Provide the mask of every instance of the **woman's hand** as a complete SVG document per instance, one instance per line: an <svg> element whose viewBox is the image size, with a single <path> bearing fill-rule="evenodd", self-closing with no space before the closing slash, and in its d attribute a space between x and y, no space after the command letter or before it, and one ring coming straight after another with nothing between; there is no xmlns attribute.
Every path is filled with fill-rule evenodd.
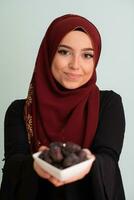
<svg viewBox="0 0 134 200"><path fill-rule="evenodd" d="M34 163L34 169L38 175L42 178L46 179L56 186L57 187L63 185L65 184L61 181L57 179L48 173L38 165L38 162L37 164L35 160Z"/></svg>
<svg viewBox="0 0 134 200"><path fill-rule="evenodd" d="M60 186L64 184L63 182L57 179L48 173L43 169L40 167L36 161L34 161L33 166L33 167L36 172L41 178L48 179L48 181L49 181L57 187ZM42 151L46 149L47 149L49 148L45 146L41 146L38 151Z"/></svg>
<svg viewBox="0 0 134 200"><path fill-rule="evenodd" d="M67 180L63 182L65 183L63 184L66 184L79 180L83 178L90 172L92 165L95 160L95 155L91 153L91 151L87 149L83 149L87 154L87 158L90 159L92 159L92 161L87 167L87 168L80 172L79 175L75 176L73 176Z"/></svg>
<svg viewBox="0 0 134 200"><path fill-rule="evenodd" d="M85 169L80 173L78 174L80 175L74 176L73 176L67 180L65 181L61 181L57 179L42 169L36 162L35 160L34 163L34 169L39 176L45 179L46 179L56 186L56 187L61 186L65 184L66 184L79 180L83 178L89 173L93 163L95 159L95 155L92 154L88 149L84 149L84 150L87 154L88 159L92 159L92 162L88 165L86 169ZM40 151L47 149L49 148L45 146L41 146L39 150Z"/></svg>

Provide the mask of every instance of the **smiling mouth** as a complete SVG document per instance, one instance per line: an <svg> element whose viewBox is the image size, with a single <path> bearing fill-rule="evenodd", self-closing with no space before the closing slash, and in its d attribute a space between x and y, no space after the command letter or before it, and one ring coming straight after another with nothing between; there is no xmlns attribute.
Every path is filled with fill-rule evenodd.
<svg viewBox="0 0 134 200"><path fill-rule="evenodd" d="M65 74L67 79L76 81L80 79L81 77L81 75L80 74L66 73Z"/></svg>

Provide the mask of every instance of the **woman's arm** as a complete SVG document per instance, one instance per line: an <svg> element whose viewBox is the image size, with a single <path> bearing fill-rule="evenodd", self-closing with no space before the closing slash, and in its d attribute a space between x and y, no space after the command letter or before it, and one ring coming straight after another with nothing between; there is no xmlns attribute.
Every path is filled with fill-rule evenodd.
<svg viewBox="0 0 134 200"><path fill-rule="evenodd" d="M95 153L99 152L100 153L105 151L113 157L113 159L117 160L118 161L122 149L124 137L125 127L125 121L124 110L121 97L117 94L111 91L108 91L101 96L101 100L100 117L97 131L96 136L93 143L93 147L92 148Z"/></svg>
<svg viewBox="0 0 134 200"><path fill-rule="evenodd" d="M117 94L111 91L107 92L106 92L102 95L101 102L100 118L98 127L95 139L94 140L91 150L95 155L96 159L91 170L90 174L93 190L95 200L103 200L107 199L114 200L125 200L125 198L123 186L119 168L118 163L123 144L125 128L125 119L123 106L121 97Z"/></svg>
<svg viewBox="0 0 134 200"><path fill-rule="evenodd" d="M15 100L8 108L5 116L4 127L4 140L5 154L5 158L6 160L12 156L12 155L19 154L25 154L25 155L30 153L29 148L27 136L26 131L23 114L25 100Z"/></svg>
<svg viewBox="0 0 134 200"><path fill-rule="evenodd" d="M23 117L24 100L17 100L12 103L7 110L5 117L4 129L5 157L5 162L3 170L3 175L1 184L0 195L0 199L3 200L7 200L11 199L18 200L30 198L30 196L28 195L33 195L37 192L36 188L37 184L37 179L36 174L33 169L33 162L32 155L30 154L28 142ZM30 194L30 193L32 189L32 194Z"/></svg>

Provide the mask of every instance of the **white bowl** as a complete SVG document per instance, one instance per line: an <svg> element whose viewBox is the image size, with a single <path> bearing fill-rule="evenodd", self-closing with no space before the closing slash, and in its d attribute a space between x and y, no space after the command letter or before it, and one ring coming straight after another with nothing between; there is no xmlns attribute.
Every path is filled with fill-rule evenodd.
<svg viewBox="0 0 134 200"><path fill-rule="evenodd" d="M62 181L64 181L68 179L73 176L77 175L82 171L80 170L86 169L87 166L93 162L94 158L90 159L88 159L77 164L67 168L63 169L59 169L56 167L43 160L40 157L39 159L39 154L42 152L36 152L38 153L34 153L33 156L34 160L38 163L39 166L47 172L49 173L56 178Z"/></svg>

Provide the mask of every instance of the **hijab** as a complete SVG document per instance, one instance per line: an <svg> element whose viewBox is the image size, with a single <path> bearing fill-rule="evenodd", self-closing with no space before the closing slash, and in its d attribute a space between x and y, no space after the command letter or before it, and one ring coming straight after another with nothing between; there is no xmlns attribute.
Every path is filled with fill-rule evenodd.
<svg viewBox="0 0 134 200"><path fill-rule="evenodd" d="M35 66L24 108L24 116L28 138L32 153L33 152L37 151L41 145L49 145L50 142L57 141L65 142L70 141L76 143L80 145L84 148L90 148L94 138L96 131L98 123L99 116L100 94L99 89L96 84L96 67L99 59L101 48L101 40L100 35L96 27L89 21L85 18L81 16L73 14L67 14L57 18L50 24L42 41L40 46L35 64ZM62 39L67 33L71 31L80 28L89 35L93 43L95 68L91 78L87 83L80 87L75 89L64 89L61 85L57 83L52 74L51 69L51 64L59 44Z"/></svg>

